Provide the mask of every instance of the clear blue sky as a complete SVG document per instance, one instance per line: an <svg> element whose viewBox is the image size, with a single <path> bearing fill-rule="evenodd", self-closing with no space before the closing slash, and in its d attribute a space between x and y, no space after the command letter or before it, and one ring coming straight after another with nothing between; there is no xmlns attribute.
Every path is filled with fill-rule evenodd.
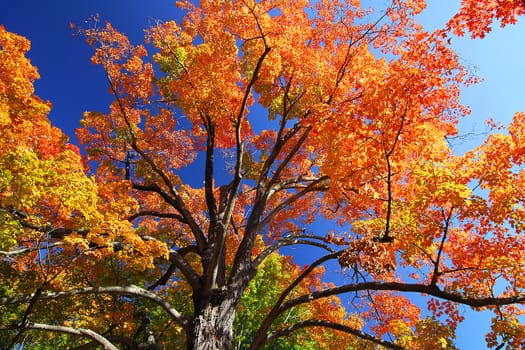
<svg viewBox="0 0 525 350"><path fill-rule="evenodd" d="M42 99L52 101L53 107L50 117L54 124L61 128L75 140L74 132L84 111L106 111L111 99L107 87L107 81L100 66L95 66L90 63L92 51L82 38L74 37L69 25L70 22L82 26L89 17L97 13L101 15L102 20L108 20L119 30L127 34L134 43L142 43L144 30L155 19L165 20L180 17L181 12L175 6L175 0L71 0L52 0L48 1L28 0L0 0L0 22L10 31L23 35L32 41L29 55L33 65L38 67L41 79L36 82L36 92Z"/></svg>
<svg viewBox="0 0 525 350"><path fill-rule="evenodd" d="M52 102L54 106L50 116L53 123L61 128L75 140L74 132L84 111L93 110L105 111L112 97L107 93L107 83L100 67L90 64L91 49L79 38L74 37L69 27L70 22L80 25L93 14L99 13L103 19L108 20L118 29L127 34L135 44L141 41L144 30L152 20L177 18L181 15L174 5L175 0L38 0L0 0L0 21L8 30L25 36L31 40L32 48L29 54L33 64L39 68L41 79L36 83L37 95ZM485 130L484 120L490 117L507 125L515 111L525 111L525 17L521 23L501 30L497 27L486 39L473 41L468 38L456 38L451 42L467 64L476 67L477 74L486 79L481 84L464 90L462 101L472 108L472 116L461 123L464 134L473 130L480 132ZM457 331L459 349L474 350L485 348L484 337L491 318L469 312L467 320ZM428 9L420 18L429 27L441 27L457 8L459 1L430 0ZM460 145L459 151L482 139Z"/></svg>

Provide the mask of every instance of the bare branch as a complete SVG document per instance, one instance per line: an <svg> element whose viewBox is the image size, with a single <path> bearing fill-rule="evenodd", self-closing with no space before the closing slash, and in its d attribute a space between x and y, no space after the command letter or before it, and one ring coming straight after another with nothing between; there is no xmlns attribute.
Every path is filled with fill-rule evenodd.
<svg viewBox="0 0 525 350"><path fill-rule="evenodd" d="M282 305L281 312L292 307L318 299L341 294L352 292L372 290L377 291L381 290L384 291L410 292L426 294L438 298L470 306L474 308L478 308L490 306L499 306L522 303L525 303L525 293L507 297L489 297L477 298L449 292L440 289L437 286L424 284L414 284L395 282L362 282L364 283L349 284L320 291L316 291L309 294L300 296L290 300Z"/></svg>
<svg viewBox="0 0 525 350"><path fill-rule="evenodd" d="M205 179L204 183L205 187L205 196L210 220L209 231L215 230L215 226L218 219L217 212L217 206L213 192L214 182L213 173L214 175L214 162L215 140L215 126L208 115L203 115L202 118L207 132L206 147Z"/></svg>
<svg viewBox="0 0 525 350"><path fill-rule="evenodd" d="M54 332L65 333L85 337L91 339L99 344L104 347L105 350L118 350L118 348L112 344L109 340L94 331L82 328L76 328L38 323L27 322L20 326L25 329L30 329L48 331ZM13 327L0 326L0 330L8 330L17 329L21 327L19 326L11 326Z"/></svg>
<svg viewBox="0 0 525 350"><path fill-rule="evenodd" d="M267 217L261 220L268 199L270 194L269 191L261 192L258 188L256 196L255 204L249 216L245 231L245 234L237 251L234 262L230 279L236 277L239 269L244 263L248 269L252 269L253 266L249 267L251 259L251 249L255 240L255 237L260 230L265 226L283 209L308 193L316 191L326 191L328 187L318 186L319 183L328 179L328 176L324 176L317 179L293 195L289 197L272 210L267 216Z"/></svg>
<svg viewBox="0 0 525 350"><path fill-rule="evenodd" d="M13 348L16 344L18 340L22 335L25 329L24 325L28 324L29 320L29 316L30 316L38 300L44 289L47 285L47 281L39 287L37 289L33 295L24 313L20 322L18 322L18 331L15 337L11 340L11 344L7 347L10 349Z"/></svg>
<svg viewBox="0 0 525 350"><path fill-rule="evenodd" d="M256 13L255 12L255 8L257 4L255 1L253 7L251 7L243 0L243 2L250 11L256 23L258 29L260 33L260 37L263 41L265 48L269 48L266 38L267 34L265 34L263 30L258 17Z"/></svg>
<svg viewBox="0 0 525 350"><path fill-rule="evenodd" d="M325 243L325 238L320 236L308 235L291 235L281 239L276 243L267 248L263 251L254 259L253 264L256 269L263 261L266 257L280 248L285 246L298 245L309 245L318 247L327 251L330 253L336 253L329 245ZM320 242L312 241L314 239Z"/></svg>
<svg viewBox="0 0 525 350"><path fill-rule="evenodd" d="M297 125L293 128L283 135L285 130L286 122L286 118L283 116L280 123L280 127L278 132L277 137L271 152L267 159L265 161L262 167L261 172L257 181L257 189L258 187L257 196L258 198L263 196L263 185L266 181L269 172L282 149L285 144L299 132L300 126Z"/></svg>
<svg viewBox="0 0 525 350"><path fill-rule="evenodd" d="M308 184L304 184L307 182L315 182L319 180L319 177L309 176L305 176L302 175L291 178L282 180L278 183L272 186L270 194L270 197L276 193L283 190L290 189L294 189L299 190L308 187Z"/></svg>
<svg viewBox="0 0 525 350"><path fill-rule="evenodd" d="M447 236L454 209L452 208L449 213L445 219L445 226L443 229L443 235L434 265L434 269L430 284L432 285L436 285L439 277L440 275L439 266L444 246Z"/></svg>
<svg viewBox="0 0 525 350"><path fill-rule="evenodd" d="M236 141L236 161L234 178L232 182L228 187L228 195L225 208L221 213L221 226L218 232L216 239L217 248L213 252L210 264L210 271L209 278L207 282L207 286L213 288L216 284L219 272L219 263L224 264L224 249L226 234L226 229L231 220L236 202L242 178L242 166L244 151L243 141L241 139L241 127L249 96L256 81L265 58L271 50L265 43L265 49L258 60L251 78L245 89L243 98L237 118L234 124Z"/></svg>
<svg viewBox="0 0 525 350"><path fill-rule="evenodd" d="M107 334L103 334L103 337L110 341L114 343L119 343L127 347L126 349L132 350L139 349L139 344L135 341L125 336L119 335ZM87 343L68 349L71 350L87 350L97 348L99 342L93 341L88 343Z"/></svg>
<svg viewBox="0 0 525 350"><path fill-rule="evenodd" d="M393 237L391 235L390 229L392 210L393 200L394 202L392 187L392 180L393 174L392 170L391 157L399 140L401 136L402 130L404 126L406 115L408 107L408 103L407 103L404 110L399 128L396 133L393 143L391 147L387 152L385 147L385 156L387 167L387 176L386 180L387 184L387 194L388 198L387 203L387 210L385 222L385 230L382 236L375 238L377 241L385 243L390 243L393 241Z"/></svg>
<svg viewBox="0 0 525 350"><path fill-rule="evenodd" d="M25 213L15 209L11 209L11 210L0 207L0 212L10 215L14 219L24 228L30 229L39 232L44 233L48 235L53 238L63 238L68 235L74 232L80 235L85 236L90 230L84 229L68 228L60 227L46 226L42 226L36 225L28 221L31 217Z"/></svg>
<svg viewBox="0 0 525 350"><path fill-rule="evenodd" d="M162 285L166 285L169 280L169 279L180 265L180 264L175 261L172 261L165 273L154 283L147 288L149 290L153 290L159 286ZM187 247L181 248L177 250L178 254L182 257L183 257L190 252L195 252L196 254L196 247L194 246L189 246ZM173 260L175 260L175 257L173 257ZM198 277L196 274L194 277ZM190 284L191 286L191 281Z"/></svg>
<svg viewBox="0 0 525 350"><path fill-rule="evenodd" d="M186 223L186 222L182 216L178 214L172 213L164 213L151 210L146 210L142 211L139 211L139 212L132 215L127 218L128 221L132 221L140 217L149 216L157 217L158 218L172 218L182 223Z"/></svg>
<svg viewBox="0 0 525 350"><path fill-rule="evenodd" d="M269 223L279 212L299 199L305 195L311 192L322 192L328 190L328 187L324 186L316 186L320 183L328 179L328 176L322 176L308 185L304 188L289 197L274 208L264 219L260 221L259 225L257 226L257 230L261 229Z"/></svg>
<svg viewBox="0 0 525 350"><path fill-rule="evenodd" d="M54 247L61 246L65 244L64 242L54 242L56 243L52 243L42 246L35 246L16 250L12 251L0 251L0 255L7 257L15 256L20 255L34 251L41 249L43 249L47 250Z"/></svg>
<svg viewBox="0 0 525 350"><path fill-rule="evenodd" d="M250 80L246 87L243 99L235 125L236 137L236 150L237 148L236 156L235 175L230 189L230 193L224 215L223 220L224 227L230 222L233 211L238 194L238 192L242 178L242 165L244 152L244 148L240 133L241 131L242 120L246 109L248 99L252 89L259 76L259 72L266 57L271 49L267 46L265 41L265 49L259 58L254 69L254 71Z"/></svg>
<svg viewBox="0 0 525 350"><path fill-rule="evenodd" d="M306 140L312 129L310 125L299 138L299 139L284 159L279 165L275 171L267 186L268 192L270 192L272 185L278 182L282 172L285 168L290 162ZM309 115L309 112L305 113Z"/></svg>
<svg viewBox="0 0 525 350"><path fill-rule="evenodd" d="M405 348L388 341L383 340L375 337L374 336L356 329L337 323L324 320L314 319L302 321L291 326L281 329L275 331L269 334L267 342L280 337L287 336L291 333L295 331L303 328L312 327L321 327L334 329L340 331L354 335L362 339L364 339L387 348L399 350L404 350Z"/></svg>
<svg viewBox="0 0 525 350"><path fill-rule="evenodd" d="M198 275L191 266L183 257L179 252L171 250L169 254L169 258L171 262L177 265L177 266L185 277L190 285L195 292L197 290L202 286Z"/></svg>

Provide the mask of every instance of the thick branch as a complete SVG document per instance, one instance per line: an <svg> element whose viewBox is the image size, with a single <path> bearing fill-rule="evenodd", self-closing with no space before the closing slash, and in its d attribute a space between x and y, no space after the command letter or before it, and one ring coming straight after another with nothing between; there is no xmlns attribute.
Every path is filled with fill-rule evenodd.
<svg viewBox="0 0 525 350"><path fill-rule="evenodd" d="M71 233L76 233L82 236L86 236L89 230L85 229L79 229L59 227L45 226L40 226L30 223L23 219L19 219L18 221L22 227L26 228L49 235L49 237L56 239L62 239L68 235L73 234Z"/></svg>
<svg viewBox="0 0 525 350"><path fill-rule="evenodd" d="M269 53L271 49L267 46L265 40L265 49L259 58L254 69L252 76L246 87L237 119L235 124L236 138L236 150L237 148L236 156L235 175L232 186L231 195L229 199L225 217L223 222L228 223L233 209L234 201L232 200L238 191L242 177L242 164L244 151L241 136L241 128L242 122L246 108L248 99L252 89L258 78L259 72L266 57Z"/></svg>
<svg viewBox="0 0 525 350"><path fill-rule="evenodd" d="M242 172L242 166L244 151L244 146L241 137L241 128L249 97L252 89L258 78L259 72L266 57L270 51L270 47L266 46L258 60L251 78L246 87L237 118L234 124L235 129L236 149L236 159L235 172L233 180L229 187L229 191L225 207L221 214L221 227L218 232L217 242L217 246L214 250L210 266L211 270L210 277L207 282L207 286L214 287L218 277L219 271L219 264L224 265L224 250L226 233L226 229L231 220L237 199L240 186L243 175ZM250 241L252 237L245 237L248 239L242 241L246 244ZM221 270L221 275L225 272ZM220 276L222 280L224 276Z"/></svg>
<svg viewBox="0 0 525 350"><path fill-rule="evenodd" d="M200 283L199 276L191 266L184 258L185 255L190 252L195 252L196 250L195 246L190 246L175 250L169 250L169 261L175 265L181 272L187 280L194 291L200 288ZM145 241L159 241L155 238L150 236L142 236L141 238ZM152 289L151 287L147 289Z"/></svg>
<svg viewBox="0 0 525 350"><path fill-rule="evenodd" d="M291 178L283 179L278 183L272 186L270 195L272 195L280 191L287 189L303 189L308 186L304 182L315 182L320 178L313 176L305 176L301 175Z"/></svg>
<svg viewBox="0 0 525 350"><path fill-rule="evenodd" d="M218 219L217 214L217 208L215 198L213 192L214 183L213 179L214 167L215 134L215 126L212 122L209 116L205 115L207 116L203 116L203 122L205 123L207 134L206 152L205 175L205 179L204 183L205 189L205 195L210 221L209 229L211 234L215 228Z"/></svg>
<svg viewBox="0 0 525 350"><path fill-rule="evenodd" d="M174 188L170 189L171 194L175 193L175 197L172 197L167 193L161 189L158 185L154 184L150 185L146 185L133 183L132 188L137 190L149 192L154 192L158 194L169 204L179 212L184 220L183 222L187 224L193 233L198 245L199 250L203 250L206 243L204 236L200 228L193 218L191 214L182 201L176 192Z"/></svg>
<svg viewBox="0 0 525 350"><path fill-rule="evenodd" d="M118 350L118 348L112 344L109 340L97 333L91 330L80 328L76 328L61 326L38 323L27 322L27 323L20 326L26 329L30 329L48 331L54 332L65 333L85 337L91 339L104 347L105 350ZM6 330L17 329L20 327L10 327L0 326L0 330Z"/></svg>
<svg viewBox="0 0 525 350"><path fill-rule="evenodd" d="M147 216L151 216L159 218L170 218L175 219L180 222L182 223L186 223L186 222L182 216L178 214L172 213L164 213L151 210L146 210L138 212L132 215L127 218L128 221L132 221L140 217Z"/></svg>
<svg viewBox="0 0 525 350"><path fill-rule="evenodd" d="M146 289L151 290L153 290L159 286L164 285L167 283L175 271L177 267L177 263L172 262L169 266L165 273L155 282Z"/></svg>
<svg viewBox="0 0 525 350"><path fill-rule="evenodd" d="M22 335L25 329L24 326L29 323L29 317L33 311L38 299L47 285L48 281L47 281L39 287L35 292L32 297L24 313L20 322L18 322L18 328L19 330L16 335L12 340L10 345L7 347L10 349L15 346L19 339Z"/></svg>
<svg viewBox="0 0 525 350"><path fill-rule="evenodd" d="M175 309L165 300L153 293L134 285L130 285L128 286L91 287L89 287L60 292L46 293L42 293L39 298L39 300L54 300L66 298L70 298L77 295L104 294L124 294L136 296L150 300L156 303L160 306L170 315L173 320L187 330L188 324L188 320ZM31 301L34 295L34 294L15 297L4 297L0 298L0 305L9 305L22 303Z"/></svg>
<svg viewBox="0 0 525 350"><path fill-rule="evenodd" d="M201 287L201 283L198 275L187 261L183 257L179 252L171 250L169 254L169 258L171 262L177 265L177 266L185 277L190 285L194 291L199 289Z"/></svg>
<svg viewBox="0 0 525 350"><path fill-rule="evenodd" d="M0 206L0 213L4 213L10 216L14 219L24 228L30 229L39 232L47 234L53 238L63 238L68 235L74 232L78 233L80 235L85 236L89 231L85 229L80 229L66 228L60 227L60 228L49 226L42 226L36 225L28 221L30 218L28 214L22 211L13 208L9 209L4 208Z"/></svg>
<svg viewBox="0 0 525 350"><path fill-rule="evenodd" d="M271 333L268 337L268 342L279 337L287 336L291 333L295 331L303 328L312 327L321 327L334 329L340 331L354 335L362 339L364 339L387 348L399 350L404 350L404 348L391 342L386 341L375 337L369 334L353 328L338 323L322 320L312 319L299 322L291 326L286 328L280 329Z"/></svg>
<svg viewBox="0 0 525 350"><path fill-rule="evenodd" d="M205 288L208 289L215 285L219 267L219 263L222 251L222 239L225 228L221 220L219 228L219 215L215 197L213 192L214 188L214 162L215 140L215 126L208 115L203 115L202 118L206 128L207 134L206 150L205 179L204 183L205 189L205 197L209 215L208 238L208 242L211 252L211 257L208 258L209 254L205 252L203 258L203 267L206 271L207 280L206 278ZM222 210L223 191L221 187L220 196L219 211Z"/></svg>
<svg viewBox="0 0 525 350"><path fill-rule="evenodd" d="M139 344L135 341L125 336L120 335L104 334L104 338L114 343L118 343L124 345L127 350L136 350L140 349ZM68 349L71 350L88 350L92 349L97 348L99 342L94 341L87 343Z"/></svg>
<svg viewBox="0 0 525 350"><path fill-rule="evenodd" d="M173 207L178 210L177 208L177 204L176 200L163 190L162 189L161 187L156 184L147 185L134 183L132 185L132 189L138 190L146 192L153 192L158 194L169 204Z"/></svg>
<svg viewBox="0 0 525 350"><path fill-rule="evenodd" d="M153 290L161 285L166 285L169 280L177 268L181 270L188 268L192 271L191 266L182 258L188 253L192 252L196 253L196 246L189 246L187 247L181 248L176 251L181 258L175 257L175 251L170 251L170 259L171 263L165 273L154 283L147 288L149 290ZM198 277L196 273L188 273L191 275L192 281L190 281L190 285L194 288L197 288L199 282ZM181 269L181 264L184 269ZM181 260L185 263L179 262ZM196 285L192 285L193 282ZM186 279L188 277L185 275ZM172 254L174 255L172 258Z"/></svg>
<svg viewBox="0 0 525 350"><path fill-rule="evenodd" d="M308 268L302 272L300 276L282 293L279 299L262 324L253 342L251 349L255 349L266 341L266 333L277 317L285 311L300 304L309 303L314 300L351 292L379 290L387 291L408 292L413 292L425 294L446 300L470 306L474 308L478 308L490 306L498 306L525 303L525 293L516 295L511 297L495 297L477 298L465 296L441 290L436 285L416 284L411 284L396 282L366 282L353 284L349 284L320 291L315 291L292 299L284 303L285 299L297 284L312 271L317 266L328 260L338 257L343 251L324 256L319 259Z"/></svg>
<svg viewBox="0 0 525 350"><path fill-rule="evenodd" d="M286 128L286 118L283 116L274 146L269 156L264 162L257 181L255 198L253 207L246 224L244 236L237 250L230 276L230 281L239 278L244 279L249 270L254 273L253 268L250 263L251 259L251 251L257 235L261 226L260 222L266 206L273 185L278 182L278 177L280 173L292 158L295 153L297 152L309 133L308 129L301 137L280 165L268 183L267 182L269 172L285 144L295 136L301 129L300 125L296 124L293 128L283 135Z"/></svg>
<svg viewBox="0 0 525 350"><path fill-rule="evenodd" d="M437 286L422 284L412 284L396 282L362 282L364 283L349 284L338 287L328 289L321 291L316 291L290 300L281 306L281 312L295 306L318 299L350 292L364 291L366 290L381 291L413 292L425 294L438 298L470 306L474 308L478 308L490 306L498 306L525 303L525 293L509 297L493 297L477 298L465 296L441 290Z"/></svg>
<svg viewBox="0 0 525 350"><path fill-rule="evenodd" d="M0 255L7 257L15 256L20 255L34 251L42 249L48 250L48 249L59 246L64 245L64 242L54 242L56 243L52 243L41 246L35 246L16 250L12 251L0 251Z"/></svg>
<svg viewBox="0 0 525 350"><path fill-rule="evenodd" d="M276 243L267 248L263 251L255 258L252 265L256 268L262 263L267 256L281 248L281 247L295 245L309 245L318 247L327 251L330 253L336 253L329 245L325 243L325 238L320 236L306 235L290 235L292 236L285 237L281 239ZM312 241L312 239L318 240L320 242Z"/></svg>
<svg viewBox="0 0 525 350"><path fill-rule="evenodd" d="M284 135L283 134L285 129L286 121L283 116L280 124L280 128L273 148L269 156L264 162L258 178L256 188L257 188L253 207L247 221L244 236L238 249L235 257L231 274L229 279L234 279L241 275L245 275L246 271L241 271L239 276L239 271L241 268L245 269L251 258L251 250L253 246L261 218L263 214L269 196L265 185L270 169L277 158L282 148L300 129L300 127L295 127Z"/></svg>

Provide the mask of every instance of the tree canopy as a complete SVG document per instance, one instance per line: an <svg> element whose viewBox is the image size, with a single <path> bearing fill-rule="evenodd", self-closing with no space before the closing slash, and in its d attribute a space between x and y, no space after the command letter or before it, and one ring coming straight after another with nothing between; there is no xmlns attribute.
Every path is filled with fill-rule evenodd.
<svg viewBox="0 0 525 350"><path fill-rule="evenodd" d="M114 99L107 111L85 112L77 135L81 144L77 147L46 118L52 105L35 96L33 84L39 75L26 56L30 42L0 26L0 276L0 347L31 349L91 349L101 345L104 349L316 349L320 348L375 349L455 349L456 328L463 319L460 306L493 314L491 331L485 336L488 347L516 349L525 346L525 326L521 323L525 298L525 168L525 113L518 112L506 130L495 129L479 147L457 155L448 142L458 134L457 121L470 113L459 101L461 88L477 81L450 46L451 35L471 35L473 39L486 36L494 22L513 24L524 12L524 1L462 1L460 11L442 28L427 32L416 17L425 7L425 1L392 0L380 8L356 1L210 0L177 3L186 14L182 21L157 22L146 31L144 44L134 44L108 22L94 16L86 27L71 26L93 49L92 63L101 66ZM326 265L336 262L344 282L326 279ZM311 256L309 265L299 266L293 256Z"/></svg>

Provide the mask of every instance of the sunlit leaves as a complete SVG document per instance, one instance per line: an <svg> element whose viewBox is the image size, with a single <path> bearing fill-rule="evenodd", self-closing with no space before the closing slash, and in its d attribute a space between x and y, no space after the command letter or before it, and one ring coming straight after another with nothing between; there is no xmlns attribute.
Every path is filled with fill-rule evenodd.
<svg viewBox="0 0 525 350"><path fill-rule="evenodd" d="M448 25L455 34L459 35L463 35L467 32L474 38L482 38L490 32L494 22L499 21L502 27L507 25L516 23L519 16L524 14L525 8L525 4L520 0L498 0L486 2L482 2L473 0L462 0L460 12L449 21Z"/></svg>
<svg viewBox="0 0 525 350"><path fill-rule="evenodd" d="M457 135L456 123L470 111L459 102L460 88L477 81L450 47L450 31L482 37L495 17L507 25L523 12L521 2L492 2L485 8L466 0L447 28L428 33L416 20L426 1L394 1L364 9L359 1L260 1L182 1L186 15L182 21L155 22L146 34L146 46L135 44L111 25L94 16L86 28L76 28L94 50L91 62L102 67L114 99L105 112L85 112L77 136L87 152L84 158L46 118L50 106L33 95L33 81L39 76L25 56L29 42L0 28L0 205L1 270L5 295L30 294L36 290L61 291L83 288L137 284L177 308L182 316L165 313L166 308L137 296L94 293L63 300L38 300L34 315L43 321L93 329L101 333L144 343L152 333L165 347L205 347L202 343L220 337L241 347L324 348L339 346L367 349L378 344L416 349L454 349L455 329L462 320L457 301L467 303L480 298L514 297L523 294L525 250L524 170L524 113L517 113L507 132L491 134L481 146L458 156L450 146L450 138ZM523 343L520 306L488 307L496 316L487 344L497 347L500 341L518 347ZM338 261L352 292L345 311L338 296L342 290L324 280L327 260ZM306 245L328 254L312 265L300 267L280 253ZM415 291L434 296L424 309L400 292ZM23 307L7 311L5 319L12 323L24 315ZM193 333L201 320L214 336ZM68 341L77 346L77 339L55 337L50 344ZM347 335L318 326L343 327ZM315 260L305 248L293 251ZM215 330L221 321L232 320L224 329Z"/></svg>
<svg viewBox="0 0 525 350"><path fill-rule="evenodd" d="M512 234L522 232L523 204L518 184L524 180L517 168L522 160L520 114L510 128L510 135L493 135L479 149L455 156L446 139L457 135L456 122L470 112L459 100L460 88L476 81L450 47L448 29L426 32L413 17L425 9L425 1L394 1L391 8L362 9L359 2L231 2L207 1L198 6L186 1L181 6L189 12L182 22L156 23L146 34L154 49L153 60L158 66L157 78L142 57L147 53L109 25L83 31L95 49L94 62L105 67L116 99L107 114L87 113L78 137L87 145L89 158L98 162L98 178L109 184L124 177L146 191L128 194L136 200L135 211L156 213L136 220L139 231L182 247L199 240L184 210L190 208L192 218L209 237L214 237L213 212L225 207L231 195L225 178L204 179L204 189L183 185L177 171L191 164L203 147L223 149L230 170L242 184L231 223L227 223L226 258L238 258L237 244L245 237L251 214L264 201L254 238L262 235L270 245L316 222L318 214L348 230L337 239L346 244L338 258L341 266L353 272L353 278L389 281L411 278L445 290L476 297L489 296L500 281L521 287L522 239ZM376 337L392 334L407 347L453 348L454 328L461 321L454 304L429 304L434 319L420 319L419 309L398 295L373 293L359 311L372 321L374 312L385 316L374 320ZM460 14L448 25L460 34L466 14L470 19L483 12L465 1ZM191 263L200 273L209 257L202 256ZM245 316L264 306L256 305L240 312ZM251 284L246 298L261 289ZM399 309L411 309L406 318L396 313ZM443 312L450 318L445 326L439 319ZM501 10L495 17L511 22ZM469 29L475 37L480 35L472 25ZM142 89L129 83L141 80ZM160 102L152 98L152 92L159 94ZM213 152L207 154L207 162L212 162ZM521 5L505 5L519 11Z"/></svg>

